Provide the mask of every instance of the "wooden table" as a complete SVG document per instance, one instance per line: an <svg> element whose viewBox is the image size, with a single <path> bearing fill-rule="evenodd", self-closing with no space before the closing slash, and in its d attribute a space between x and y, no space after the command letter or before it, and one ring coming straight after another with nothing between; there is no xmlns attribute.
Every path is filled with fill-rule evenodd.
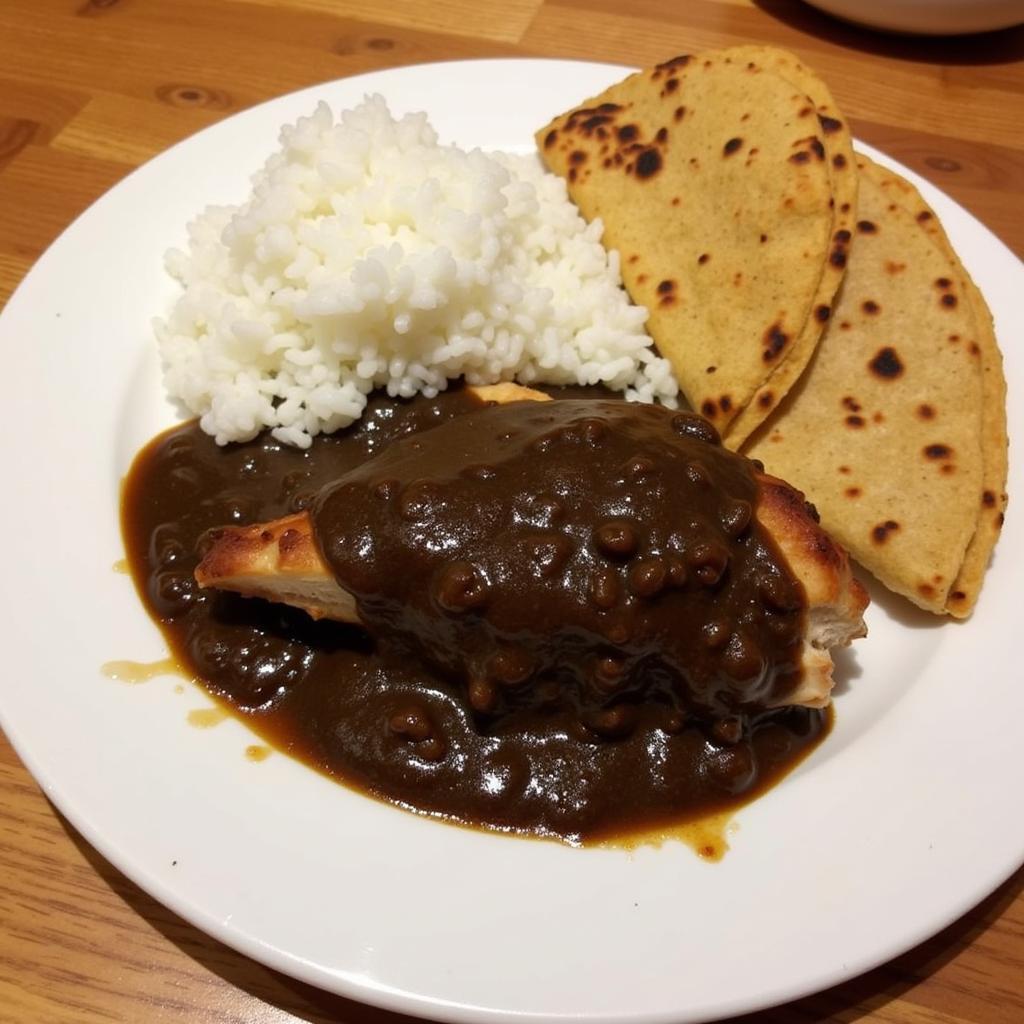
<svg viewBox="0 0 1024 1024"><path fill-rule="evenodd" d="M823 73L858 134L929 178L987 223L1019 255L1024 253L1024 207L1018 194L1024 175L1024 29L953 42L883 37L836 23L799 3L739 0L171 0L4 0L0 5L0 303L69 220L134 167L183 137L253 103L296 88L373 69L432 60L515 55L592 59L643 65L686 51L759 40L790 48ZM251 962L199 932L146 895L89 847L43 797L7 742L0 736L0 1022L209 1022L358 1021L386 1024L400 1019L317 991ZM855 1020L913 1024L998 1024L1024 1021L1024 873L1022 869L981 905L935 938L875 971L820 995L745 1019L748 1024Z"/></svg>

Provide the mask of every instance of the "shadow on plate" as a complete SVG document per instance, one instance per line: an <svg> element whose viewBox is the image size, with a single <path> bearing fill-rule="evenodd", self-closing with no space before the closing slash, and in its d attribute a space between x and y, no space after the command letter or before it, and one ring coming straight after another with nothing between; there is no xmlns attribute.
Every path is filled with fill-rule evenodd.
<svg viewBox="0 0 1024 1024"><path fill-rule="evenodd" d="M414 1018L373 1008L320 990L256 963L208 936L151 898L94 850L53 807L54 814L81 854L112 892L178 949L206 970L250 996L311 1024L397 1024ZM885 965L841 985L773 1009L730 1019L729 1024L806 1024L811 1021L853 1021L897 998L954 959L1004 914L1024 890L1024 868L1020 869L992 895L937 935ZM239 1005L240 1019L265 1019L259 1008ZM985 999L985 985L978 982L978 1000Z"/></svg>
<svg viewBox="0 0 1024 1024"><path fill-rule="evenodd" d="M850 24L796 0L753 0L755 6L776 20L797 31L852 50L900 60L941 65L996 65L1013 63L1024 57L1024 26L966 36L936 37L893 35ZM778 45L791 46L798 41L780 40Z"/></svg>
<svg viewBox="0 0 1024 1024"><path fill-rule="evenodd" d="M870 607L874 606L894 622L904 628L918 630L930 630L961 627L964 620L958 620L946 615L937 615L919 608L906 598L892 592L876 580L865 570L861 569L857 574L858 579L868 592L871 603L868 614L870 624Z"/></svg>

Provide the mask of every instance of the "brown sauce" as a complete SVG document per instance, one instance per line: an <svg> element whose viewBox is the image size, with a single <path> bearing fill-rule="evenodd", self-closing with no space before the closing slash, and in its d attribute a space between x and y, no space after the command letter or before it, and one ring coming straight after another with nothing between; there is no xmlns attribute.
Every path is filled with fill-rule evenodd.
<svg viewBox="0 0 1024 1024"><path fill-rule="evenodd" d="M762 710L796 685L793 663L803 614L800 586L780 567L771 545L743 511L753 498L753 483L684 417L603 402L539 404L527 411L494 410L484 418L473 396L456 389L433 400L374 398L359 423L300 452L266 438L220 449L192 422L151 441L135 460L124 490L123 525L129 560L142 597L183 665L270 743L346 784L413 810L502 830L594 842L672 828L733 809L767 789L811 749L828 729L828 714L806 709ZM311 620L302 612L197 587L192 577L202 536L215 527L272 519L311 508L325 556L341 582L357 596L365 628ZM730 621L715 625L709 598L725 587ZM497 547L485 543L499 514L509 525ZM666 506L692 510L684 522L665 520ZM416 434L443 430L430 445ZM702 474L725 486L705 489Z"/></svg>

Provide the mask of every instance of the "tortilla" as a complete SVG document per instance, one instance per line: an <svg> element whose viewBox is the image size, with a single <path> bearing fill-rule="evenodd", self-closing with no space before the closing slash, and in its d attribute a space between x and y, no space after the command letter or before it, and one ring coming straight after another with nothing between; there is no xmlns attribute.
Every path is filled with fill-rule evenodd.
<svg viewBox="0 0 1024 1024"><path fill-rule="evenodd" d="M957 617L966 617L973 609L996 542L1001 532L1007 504L1008 444L1006 413L1006 383L991 313L981 293L967 272L948 239L937 216L912 185L900 176L877 165L871 165L871 171L883 191L910 213L918 224L946 254L956 267L961 286L975 321L974 338L980 350L982 381L982 489L977 504L976 526L959 573L950 590L946 611Z"/></svg>
<svg viewBox="0 0 1024 1024"><path fill-rule="evenodd" d="M631 76L576 109L558 117L536 135L547 166L566 178L570 195L588 220L603 219L605 245L620 250L623 279L634 301L650 308L649 332L670 361L688 401L728 436L729 425L779 366L792 358L805 361L810 352L793 352L813 310L826 264L844 260L845 244L833 242L834 205L824 132L812 103L785 78L753 60L737 59L728 50L672 60ZM752 416L757 421L772 410L770 403Z"/></svg>
<svg viewBox="0 0 1024 1024"><path fill-rule="evenodd" d="M744 452L763 461L767 469L805 490L818 509L823 526L886 586L932 612L943 614L977 524L977 505L982 486L982 372L975 318L956 266L904 206L892 200L880 183L884 174L864 157L858 157L860 213L843 287L828 328L806 372L768 422L751 439Z"/></svg>
<svg viewBox="0 0 1024 1024"><path fill-rule="evenodd" d="M771 47L749 45L731 48L727 52L736 60L751 61L779 75L799 90L801 95L814 105L822 132L826 161L834 202L832 232L834 248L826 264L811 306L812 311L786 359L777 364L767 380L724 431L723 440L728 447L738 448L791 388L805 368L825 329L837 291L842 281L846 264L845 247L851 240L857 217L857 174L850 130L825 83L791 53Z"/></svg>

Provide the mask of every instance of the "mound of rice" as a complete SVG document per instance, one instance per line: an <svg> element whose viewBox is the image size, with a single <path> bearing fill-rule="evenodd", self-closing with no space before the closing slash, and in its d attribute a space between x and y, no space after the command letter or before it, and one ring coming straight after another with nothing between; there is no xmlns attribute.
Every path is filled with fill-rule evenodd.
<svg viewBox="0 0 1024 1024"><path fill-rule="evenodd" d="M441 145L423 113L393 119L382 97L374 96L335 119L327 104L280 132L281 147L252 179L252 194L242 206L210 207L189 226L188 251L170 250L165 265L185 289L167 319L155 322L169 392L201 417L201 426L221 444L249 439L267 427L283 442L306 448L314 435L344 427L362 414L368 392L383 386L393 396L434 395L454 377L481 384L502 381L604 384L636 400L675 403L677 385L667 361L657 357L643 328L648 311L632 305L621 285L618 254L602 249L600 221L587 225L568 199L563 179L544 172L535 157L488 154Z"/></svg>

